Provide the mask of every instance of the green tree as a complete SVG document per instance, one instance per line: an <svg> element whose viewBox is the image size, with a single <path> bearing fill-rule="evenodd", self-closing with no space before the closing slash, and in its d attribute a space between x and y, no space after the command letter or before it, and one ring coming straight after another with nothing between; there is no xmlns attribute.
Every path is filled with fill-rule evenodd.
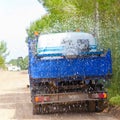
<svg viewBox="0 0 120 120"><path fill-rule="evenodd" d="M0 57L0 68L5 68L5 61L3 57L1 55Z"/></svg>
<svg viewBox="0 0 120 120"><path fill-rule="evenodd" d="M105 1L97 0L57 0L38 0L41 4L42 2L44 6L48 12L48 14L42 17L42 19L36 21L30 25L30 29L27 29L29 37L30 36L32 36L34 32L35 31L39 31L40 33L57 32L69 31L72 30L72 31L78 29L79 27L81 31L82 30L93 33L96 33L96 29L99 33L99 35L101 35L105 34L104 30L105 31L109 29L108 26L113 22L114 12L119 15L119 10L120 8L118 7L119 2L116 0L103 0ZM96 23L99 28L98 30L96 27ZM116 8L117 6L117 9L118 10L114 9L116 5Z"/></svg>
<svg viewBox="0 0 120 120"><path fill-rule="evenodd" d="M22 69L20 70L27 70L28 68L28 56L24 57L26 58L20 57L16 58L18 59L13 59L9 61L9 64L16 65L14 66L18 66Z"/></svg>
<svg viewBox="0 0 120 120"><path fill-rule="evenodd" d="M26 58L20 57L18 57L17 61L17 65L21 67L22 70L27 70L28 68L28 56L24 57Z"/></svg>
<svg viewBox="0 0 120 120"><path fill-rule="evenodd" d="M13 59L8 62L8 63L13 65L17 65L17 59Z"/></svg>
<svg viewBox="0 0 120 120"><path fill-rule="evenodd" d="M28 68L28 57L27 55L24 59L24 70L27 70Z"/></svg>
<svg viewBox="0 0 120 120"><path fill-rule="evenodd" d="M0 43L0 68L5 68L5 59L8 54L7 51L7 46L6 42L2 41Z"/></svg>

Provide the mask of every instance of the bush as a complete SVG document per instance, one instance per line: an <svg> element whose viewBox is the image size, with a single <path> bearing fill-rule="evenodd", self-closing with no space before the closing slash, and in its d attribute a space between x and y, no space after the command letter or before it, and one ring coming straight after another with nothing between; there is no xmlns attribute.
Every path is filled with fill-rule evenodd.
<svg viewBox="0 0 120 120"><path fill-rule="evenodd" d="M120 105L120 95L116 95L118 96L113 97L109 100L110 102L110 104L115 105Z"/></svg>

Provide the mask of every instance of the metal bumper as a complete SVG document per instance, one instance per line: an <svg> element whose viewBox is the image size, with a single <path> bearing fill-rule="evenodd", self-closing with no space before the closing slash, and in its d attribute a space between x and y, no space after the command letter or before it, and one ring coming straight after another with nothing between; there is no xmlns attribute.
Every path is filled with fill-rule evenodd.
<svg viewBox="0 0 120 120"><path fill-rule="evenodd" d="M91 94L78 92L73 92L71 93L63 93L49 94L39 94L35 95L32 99L33 103L38 104L48 104L63 103L73 103L85 101L94 101L102 99L100 97L99 99L98 93L93 93L95 94L89 93Z"/></svg>

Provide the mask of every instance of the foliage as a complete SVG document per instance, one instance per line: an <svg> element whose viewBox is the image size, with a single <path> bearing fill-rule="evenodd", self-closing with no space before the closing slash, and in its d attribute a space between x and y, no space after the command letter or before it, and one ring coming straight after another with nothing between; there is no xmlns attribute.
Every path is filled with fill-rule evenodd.
<svg viewBox="0 0 120 120"><path fill-rule="evenodd" d="M89 27L85 26L84 22L88 24L89 25L93 24L92 23L91 19L87 15L87 18L85 18L85 16L81 15L85 13L86 12L82 11L81 12L77 9L80 8L77 6L83 6L80 3L82 2L77 1L75 4L74 1L68 1L68 0L63 2L63 0L56 1L54 0L44 0L44 4L47 8L48 12L48 14L44 16L43 17L42 19L38 20L32 24L31 25L29 30L28 28L28 34L30 37L33 33L33 31L37 31L36 30L43 33L48 32L58 32L74 30L80 28L80 26L82 26L81 30L82 28L83 30L83 24L86 30ZM87 4L89 4L88 1ZM72 11L74 12L71 12Z"/></svg>
<svg viewBox="0 0 120 120"><path fill-rule="evenodd" d="M23 59L24 63L24 70L27 70L28 68L28 56L27 56Z"/></svg>
<svg viewBox="0 0 120 120"><path fill-rule="evenodd" d="M114 97L113 96L110 100L110 103L113 105L120 105L120 96L118 95Z"/></svg>
<svg viewBox="0 0 120 120"><path fill-rule="evenodd" d="M7 51L7 47L6 42L2 41L0 43L0 68L5 68L5 59L8 54Z"/></svg>
<svg viewBox="0 0 120 120"><path fill-rule="evenodd" d="M43 18L37 21L30 25L30 29L28 29L28 34L31 35L33 34L33 31L37 31L36 30L43 33L44 32L54 32L74 30L77 28L79 28L85 31L93 32L95 31L94 28L96 20L96 6L97 2L99 3L98 7L99 15L99 27L101 27L105 29L106 26L108 26L109 22L107 21L111 21L111 17L112 19L115 11L118 15L119 13L119 9L114 11L114 6L116 6L118 5L118 1L116 0L109 0L111 1L105 0L104 1L98 0L80 0L56 0L39 0L37 1L42 2L46 9L47 9L48 13L47 15L43 16ZM99 28L100 31L99 32L103 31Z"/></svg>
<svg viewBox="0 0 120 120"><path fill-rule="evenodd" d="M2 58L6 58L6 57L9 53L7 51L7 46L6 42L2 41L0 41L0 56L4 57Z"/></svg>
<svg viewBox="0 0 120 120"><path fill-rule="evenodd" d="M27 70L28 68L28 56L24 57L26 58L20 57L16 58L18 59L13 59L9 61L9 64L15 65L20 67L22 71L23 70Z"/></svg>
<svg viewBox="0 0 120 120"><path fill-rule="evenodd" d="M0 68L5 68L5 61L3 57L1 55L0 57Z"/></svg>
<svg viewBox="0 0 120 120"><path fill-rule="evenodd" d="M12 66L17 65L17 59L13 59L8 62L8 63L14 65Z"/></svg>

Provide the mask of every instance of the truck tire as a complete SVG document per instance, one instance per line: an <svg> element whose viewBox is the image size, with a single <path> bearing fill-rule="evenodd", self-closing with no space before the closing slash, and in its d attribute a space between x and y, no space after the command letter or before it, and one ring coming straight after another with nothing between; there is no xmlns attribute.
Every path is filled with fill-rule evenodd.
<svg viewBox="0 0 120 120"><path fill-rule="evenodd" d="M105 105L104 101L97 101L96 104L96 111L98 112L102 112L105 108L107 105ZM107 104L107 103L106 102L106 104Z"/></svg>
<svg viewBox="0 0 120 120"><path fill-rule="evenodd" d="M33 115L38 115L40 112L40 106L38 105L34 105L33 103Z"/></svg>
<svg viewBox="0 0 120 120"><path fill-rule="evenodd" d="M87 106L88 112L95 112L96 110L96 102L94 101L87 101Z"/></svg>

